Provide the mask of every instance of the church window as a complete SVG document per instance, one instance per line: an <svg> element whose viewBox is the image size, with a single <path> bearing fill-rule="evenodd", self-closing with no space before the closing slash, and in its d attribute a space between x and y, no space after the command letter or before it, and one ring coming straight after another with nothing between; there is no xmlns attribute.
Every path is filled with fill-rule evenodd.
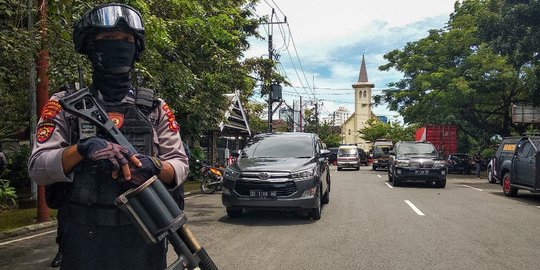
<svg viewBox="0 0 540 270"><path fill-rule="evenodd" d="M348 132L348 135L351 135L351 130L349 128Z"/></svg>
<svg viewBox="0 0 540 270"><path fill-rule="evenodd" d="M366 98L367 96L367 91L364 90L363 93L363 98Z"/></svg>

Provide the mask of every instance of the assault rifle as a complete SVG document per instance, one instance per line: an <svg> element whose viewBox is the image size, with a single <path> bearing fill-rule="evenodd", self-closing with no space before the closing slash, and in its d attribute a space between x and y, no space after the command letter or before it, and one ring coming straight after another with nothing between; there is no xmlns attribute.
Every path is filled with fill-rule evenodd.
<svg viewBox="0 0 540 270"><path fill-rule="evenodd" d="M153 176L138 187L130 189L116 198L116 205L123 210L138 229L148 244L156 244L165 239L171 243L178 257L167 269L194 269L198 267L202 270L214 270L218 269L204 248L199 244L186 224L187 218L157 176ZM93 124L108 134L113 141L134 153L138 152L108 117L106 112L94 98L87 87L59 100L64 110Z"/></svg>

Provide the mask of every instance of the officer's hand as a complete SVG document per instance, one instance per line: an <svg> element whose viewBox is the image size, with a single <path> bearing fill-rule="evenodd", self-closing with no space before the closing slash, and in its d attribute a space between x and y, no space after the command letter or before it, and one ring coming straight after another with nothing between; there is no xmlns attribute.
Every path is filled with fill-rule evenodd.
<svg viewBox="0 0 540 270"><path fill-rule="evenodd" d="M140 163L140 165L135 166L130 166L130 170L132 178L131 178L130 182L138 187L140 185L153 176L157 175L161 172L162 166L162 162L156 157L137 154L136 157Z"/></svg>
<svg viewBox="0 0 540 270"><path fill-rule="evenodd" d="M128 163L128 158L135 164L139 164L133 153L127 149L117 144L95 137L90 137L80 140L77 144L77 150L80 155L95 161L103 160L111 163L113 168L112 175L113 179L118 178L118 173L121 166L125 179L127 180L131 179L131 175Z"/></svg>

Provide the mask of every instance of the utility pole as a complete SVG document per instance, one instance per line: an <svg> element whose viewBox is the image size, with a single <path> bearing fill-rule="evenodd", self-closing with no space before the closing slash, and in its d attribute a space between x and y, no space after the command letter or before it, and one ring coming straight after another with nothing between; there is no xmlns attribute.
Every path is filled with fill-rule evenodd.
<svg viewBox="0 0 540 270"><path fill-rule="evenodd" d="M318 102L316 102L315 105L315 119L316 123L315 132L317 135L319 132L319 125L318 108Z"/></svg>
<svg viewBox="0 0 540 270"><path fill-rule="evenodd" d="M269 24L268 39L268 45L269 59L272 63L274 61L273 44L273 24L280 24L287 23L287 18L285 17L283 22L278 21L276 22L272 21L275 14L275 10L276 9L272 8L272 13L270 17L270 23L262 23L265 24ZM273 106L273 102L275 102L273 94L274 89L272 86L273 82L269 82L271 83L267 86L269 94L268 99L268 132L272 132L272 126ZM270 81L271 71L268 71L267 77L268 81Z"/></svg>
<svg viewBox="0 0 540 270"><path fill-rule="evenodd" d="M41 39L41 47L38 54L37 67L38 86L36 96L37 108L37 114L40 114L42 110L49 98L48 91L49 83L47 74L48 70L48 59L49 57L47 45L47 13L48 5L47 7L48 0L38 0L38 6L39 12L38 16L40 23L39 32ZM37 195L38 200L37 203L37 222L44 222L50 220L49 209L46 204L45 197L45 189L43 185L39 185Z"/></svg>
<svg viewBox="0 0 540 270"><path fill-rule="evenodd" d="M270 134L273 130L272 129L272 123L273 99L271 86L269 84L268 88L269 92L268 99L268 131ZM270 27L271 31L269 31L268 46L269 57L270 61L273 61L273 44L272 40L273 34L273 27L272 23L273 17L275 11L272 7L272 14L270 20ZM269 77L270 75L271 71L270 73L269 71Z"/></svg>
<svg viewBox="0 0 540 270"><path fill-rule="evenodd" d="M302 96L300 96L299 111L300 115L299 113L299 118L300 132L303 132L303 113L302 100Z"/></svg>

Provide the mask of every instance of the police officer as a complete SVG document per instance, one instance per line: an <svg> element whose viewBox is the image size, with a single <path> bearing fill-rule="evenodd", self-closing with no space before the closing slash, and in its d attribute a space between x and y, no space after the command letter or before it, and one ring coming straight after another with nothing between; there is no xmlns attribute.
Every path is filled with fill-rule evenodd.
<svg viewBox="0 0 540 270"><path fill-rule="evenodd" d="M115 198L134 185L139 185L155 174L171 190L182 183L188 175L188 164L179 133L179 127L170 108L163 100L154 96L152 90L132 87L130 72L144 49L144 26L140 13L130 6L114 3L98 6L88 11L74 25L73 34L75 50L87 56L92 64L92 79L91 92L106 110L110 119L136 148L139 154L135 155L125 148L112 142L106 134L63 110L57 101L69 93L63 91L53 95L42 111L37 127L35 142L29 162L29 174L34 181L44 185L60 182L72 182L71 192L65 209L66 219L62 242L63 257L60 269L164 269L166 265L166 243L148 245L132 223L114 204Z"/></svg>

